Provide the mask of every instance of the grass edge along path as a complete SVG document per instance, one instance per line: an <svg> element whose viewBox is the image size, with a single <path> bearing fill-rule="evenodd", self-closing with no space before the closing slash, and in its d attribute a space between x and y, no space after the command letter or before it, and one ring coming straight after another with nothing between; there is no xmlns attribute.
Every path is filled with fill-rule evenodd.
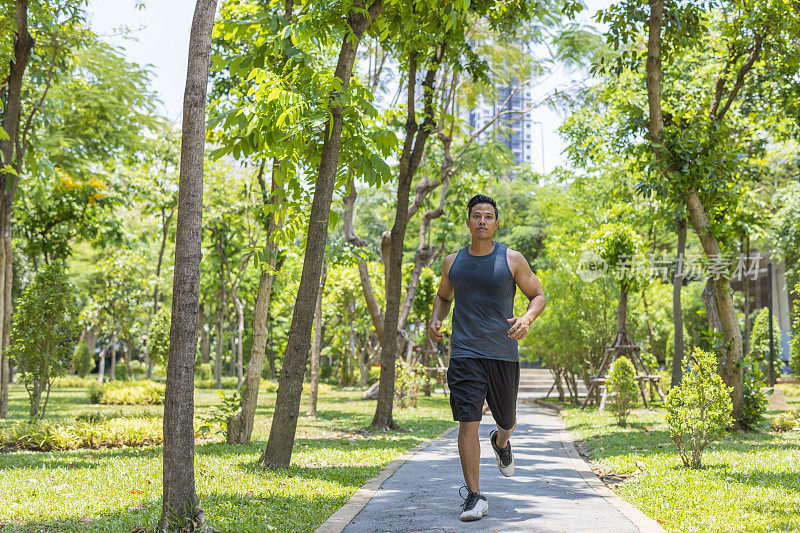
<svg viewBox="0 0 800 533"><path fill-rule="evenodd" d="M373 432L368 429L375 401L359 401L360 391L334 391L319 398L318 418L301 417L291 468L279 471L262 471L258 465L258 458L265 444L275 393L265 393L259 400L253 444L244 446L228 445L218 439L197 444L196 461L199 495L209 523L219 531L314 531L388 464L416 445L436 437L453 425L447 399L440 395L420 399L418 409L397 409L397 419L406 432ZM161 446L51 452L18 451L0 454L0 526L3 531L133 531L151 528L157 521L161 503ZM83 405L85 396L67 392L55 395L54 419L68 420L68 413L98 407ZM196 391L198 411L207 410L218 401L215 391ZM24 408L24 390L13 391L15 410ZM135 416L141 409L125 407L124 415ZM148 406L140 408L151 415L161 407Z"/></svg>
<svg viewBox="0 0 800 533"><path fill-rule="evenodd" d="M667 531L694 532L718 531L723 532L800 531L800 432L770 433L765 423L762 432L734 432L708 447L703 457L705 467L697 472L683 467L666 428L663 409L634 410L626 427L620 428L609 413L599 414L595 408L581 409L570 407L560 411L566 426L594 471L611 489L664 527Z"/></svg>

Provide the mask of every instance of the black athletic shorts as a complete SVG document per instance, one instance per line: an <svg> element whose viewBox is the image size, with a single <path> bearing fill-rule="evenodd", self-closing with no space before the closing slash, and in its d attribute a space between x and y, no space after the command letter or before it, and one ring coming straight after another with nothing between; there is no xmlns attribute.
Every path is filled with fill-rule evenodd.
<svg viewBox="0 0 800 533"><path fill-rule="evenodd" d="M448 385L450 390L450 402L454 420L462 422L481 421L483 404L485 399L498 426L503 429L512 429L516 420L516 406L520 372L520 363L493 359L464 357L450 358L447 374Z"/></svg>

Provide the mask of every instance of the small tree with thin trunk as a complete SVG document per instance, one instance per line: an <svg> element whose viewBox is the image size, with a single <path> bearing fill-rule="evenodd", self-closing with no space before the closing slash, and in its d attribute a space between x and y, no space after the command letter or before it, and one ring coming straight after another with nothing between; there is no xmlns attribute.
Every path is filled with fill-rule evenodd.
<svg viewBox="0 0 800 533"><path fill-rule="evenodd" d="M51 387L55 378L67 373L71 366L74 346L80 335L80 327L77 320L78 311L74 288L67 277L62 264L54 263L41 270L23 292L11 325L11 343L8 353L26 387L30 400L30 423L38 422L44 417Z"/></svg>
<svg viewBox="0 0 800 533"><path fill-rule="evenodd" d="M198 336L200 269L202 254L202 229L203 177L205 154L205 111L210 59L211 37L216 9L216 0L197 0L191 30L186 84L184 99L176 235L170 344L164 407L163 486L163 505L157 529L164 531L178 528L191 531L200 530L205 527L204 517L196 491L194 469L194 365Z"/></svg>
<svg viewBox="0 0 800 533"><path fill-rule="evenodd" d="M620 295L617 316L618 334L627 334L627 303L629 292L637 290L640 279L636 261L636 256L642 248L642 239L630 225L617 223L610 223L602 226L591 235L589 241L589 248L593 250L604 259L608 266L609 271L616 276L620 283Z"/></svg>

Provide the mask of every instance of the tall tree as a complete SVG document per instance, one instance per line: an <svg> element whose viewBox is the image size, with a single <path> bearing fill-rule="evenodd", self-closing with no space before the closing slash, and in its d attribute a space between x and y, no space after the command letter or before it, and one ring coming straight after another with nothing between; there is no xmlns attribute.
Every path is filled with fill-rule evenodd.
<svg viewBox="0 0 800 533"><path fill-rule="evenodd" d="M368 7L360 0L356 0L346 14L348 28L338 58L334 76L336 83L328 95L330 117L326 123L324 140L307 234L302 275L280 378L280 383L268 442L260 461L265 468L287 468L290 463L296 428L304 374L309 351L312 325L327 235L330 211L340 150L345 108L342 98L349 86L360 39L385 8L383 0L376 0Z"/></svg>
<svg viewBox="0 0 800 533"><path fill-rule="evenodd" d="M11 210L18 182L21 163L21 156L18 149L21 143L18 137L21 113L22 93L25 71L35 42L28 28L28 0L17 0L15 6L15 31L13 56L10 63L0 139L0 153L2 157L0 164L0 232L3 241L0 247L0 326L0 418L6 418L8 410L8 393L9 367L5 352L10 340L10 331L12 307L11 295L12 277Z"/></svg>
<svg viewBox="0 0 800 533"><path fill-rule="evenodd" d="M211 39L217 0L197 0L190 35L186 86L184 98L173 289L173 297L169 355L164 410L163 504L158 527L164 531L176 528L192 530L199 529L204 525L204 515L196 492L194 469L194 431L193 424L194 402L194 364L197 345L202 228L203 174L205 155L205 111L210 61Z"/></svg>
<svg viewBox="0 0 800 533"><path fill-rule="evenodd" d="M720 372L726 384L730 387L734 418L739 420L743 402L742 359L742 337L727 276L721 263L727 254L739 250L737 224L733 217L750 181L764 175L754 160L764 149L763 138L777 139L786 135L783 127L770 127L787 119L778 100L786 94L774 90L775 78L790 86L798 71L798 62L793 51L800 36L800 17L782 1L729 0L713 7L700 3L676 3L651 0L645 13L637 3L625 1L605 11L600 18L609 25L608 42L623 50L616 57L616 75L638 70L645 58L647 97L647 129L639 132L648 136L647 148L655 187L673 202L686 208L689 221L710 264L716 266L717 272L707 283L706 311L709 318L715 318L721 338L716 346L720 360ZM647 45L644 56L636 46L641 36L639 21L646 21ZM631 114L628 132L638 129L632 122L643 123L644 116L637 110ZM698 69L698 59L706 66Z"/></svg>

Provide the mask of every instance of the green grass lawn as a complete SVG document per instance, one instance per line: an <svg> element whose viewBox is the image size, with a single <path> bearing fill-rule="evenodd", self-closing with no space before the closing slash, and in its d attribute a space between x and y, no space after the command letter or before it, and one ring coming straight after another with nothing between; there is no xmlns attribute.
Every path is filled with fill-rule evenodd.
<svg viewBox="0 0 800 533"><path fill-rule="evenodd" d="M745 532L800 531L800 432L770 433L767 424L763 424L761 432L736 432L709 446L703 456L704 469L697 471L684 468L667 432L663 409L635 410L626 428L620 428L609 413L599 414L594 408L583 411L572 407L562 412L569 430L577 437L599 475L608 483L616 484L615 491L658 522L668 531L695 532ZM787 397L791 404L797 405L797 398ZM778 414L770 411L767 416Z"/></svg>
<svg viewBox="0 0 800 533"><path fill-rule="evenodd" d="M359 391L335 391L319 395L318 418L300 417L291 468L283 471L262 471L256 463L266 443L276 394L260 394L252 445L240 446L226 445L220 437L198 441L196 449L197 490L208 522L219 531L313 531L342 505L366 482L380 472L381 468L408 449L454 425L446 397L421 398L419 409L395 409L395 418L408 432L372 432L367 429L375 409L375 401L358 401ZM161 445L138 448L44 452L19 451L0 453L0 531L76 531L131 532L138 527L151 528L160 516L162 480ZM53 389L46 417L50 421L74 422L77 415L98 412L114 416L161 416L162 406L111 406L89 405L85 388ZM28 409L27 395L21 386L11 386L10 414L13 421L24 420ZM215 390L197 390L195 397L198 413L208 412L219 400ZM302 413L308 400L303 396Z"/></svg>

